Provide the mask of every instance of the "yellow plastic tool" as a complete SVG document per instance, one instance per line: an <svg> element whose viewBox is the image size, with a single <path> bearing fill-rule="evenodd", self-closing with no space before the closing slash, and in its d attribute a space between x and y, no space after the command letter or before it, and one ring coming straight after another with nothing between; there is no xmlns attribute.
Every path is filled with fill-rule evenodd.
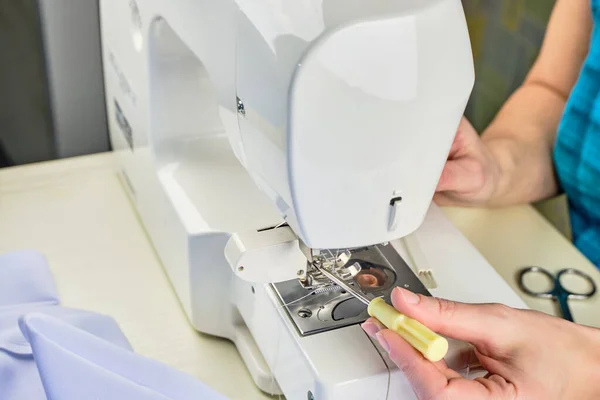
<svg viewBox="0 0 600 400"><path fill-rule="evenodd" d="M399 312L393 307L385 302L383 298L376 298L372 300L356 290L341 279L326 269L317 265L316 267L333 282L368 306L368 312L370 316L376 319L389 329L395 332L417 350L422 353L424 357L433 362L437 362L444 358L448 350L448 341L443 337L437 334L419 322Z"/></svg>
<svg viewBox="0 0 600 400"><path fill-rule="evenodd" d="M381 298L377 298L369 302L368 308L368 312L370 316L375 318L385 326L399 335L417 350L422 353L424 357L433 362L437 362L444 358L448 350L448 341L443 337L437 334L419 322L399 312L393 307L388 304Z"/></svg>

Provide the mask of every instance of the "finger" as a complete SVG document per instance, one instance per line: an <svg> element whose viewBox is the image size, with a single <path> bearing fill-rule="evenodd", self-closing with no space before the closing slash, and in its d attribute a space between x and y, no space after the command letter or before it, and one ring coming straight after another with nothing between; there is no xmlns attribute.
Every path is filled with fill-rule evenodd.
<svg viewBox="0 0 600 400"><path fill-rule="evenodd" d="M370 318L362 324L361 327L371 338L375 338L377 333L381 330L386 328L376 319L374 318Z"/></svg>
<svg viewBox="0 0 600 400"><path fill-rule="evenodd" d="M478 348L482 349L487 353L489 348L508 344L511 341L519 340L519 331L513 328L515 323L511 324L512 309L503 306L487 304L481 305L474 305L455 302L417 294L402 288L395 288L392 293L392 303L396 309L407 316L417 320L439 334L474 344Z"/></svg>
<svg viewBox="0 0 600 400"><path fill-rule="evenodd" d="M383 330L388 329L380 323L377 319L373 318L369 318L368 320L364 322L361 326L370 337L377 340L377 333ZM442 371L448 370L448 366L444 360L441 360L433 364ZM456 371L450 370L452 372L450 375ZM456 373L456 376L460 376L460 374Z"/></svg>
<svg viewBox="0 0 600 400"><path fill-rule="evenodd" d="M426 359L416 350L396 333L386 329L378 332L377 337L382 348L388 352L390 358L398 367L403 373L419 399L428 399L432 398L445 389L448 384L449 377L445 375L444 370L442 370ZM455 379L455 374L450 377Z"/></svg>

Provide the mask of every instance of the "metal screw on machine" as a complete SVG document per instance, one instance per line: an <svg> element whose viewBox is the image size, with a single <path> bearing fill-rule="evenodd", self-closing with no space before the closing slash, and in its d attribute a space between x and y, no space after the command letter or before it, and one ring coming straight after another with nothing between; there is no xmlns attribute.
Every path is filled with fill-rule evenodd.
<svg viewBox="0 0 600 400"><path fill-rule="evenodd" d="M307 309L302 309L298 311L298 315L302 318L308 318L312 316L312 311Z"/></svg>
<svg viewBox="0 0 600 400"><path fill-rule="evenodd" d="M246 115L245 108L243 101L238 97L237 98L237 110L240 115L244 116Z"/></svg>

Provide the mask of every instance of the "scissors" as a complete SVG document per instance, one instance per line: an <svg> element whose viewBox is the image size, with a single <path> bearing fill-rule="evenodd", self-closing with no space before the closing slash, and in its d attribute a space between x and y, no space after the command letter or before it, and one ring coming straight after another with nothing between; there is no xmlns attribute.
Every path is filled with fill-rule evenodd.
<svg viewBox="0 0 600 400"><path fill-rule="evenodd" d="M577 299L582 300L591 298L596 292L596 286L592 278L588 275L578 270L572 268L568 268L558 271L556 275L551 274L550 272L540 267L532 266L522 269L519 274L518 282L522 291L529 295L540 298L546 298L558 300L563 318L569 321L574 322L568 303L568 299ZM524 280L525 276L530 273L540 273L546 276L553 283L553 287L547 291L534 291L528 288ZM567 275L575 275L581 277L590 284L591 288L587 293L576 293L565 289L561 283L561 278Z"/></svg>

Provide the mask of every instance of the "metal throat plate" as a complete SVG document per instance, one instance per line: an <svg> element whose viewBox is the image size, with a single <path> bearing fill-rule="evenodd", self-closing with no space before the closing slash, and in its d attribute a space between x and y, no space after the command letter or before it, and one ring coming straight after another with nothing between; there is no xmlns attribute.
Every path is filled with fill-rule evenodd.
<svg viewBox="0 0 600 400"><path fill-rule="evenodd" d="M364 322L368 318L367 307L357 299L335 286L321 292L313 293L301 285L297 279L284 282L273 284L274 289L300 334L306 336ZM415 274L392 246L392 244L374 246L358 250L352 252L351 263L357 262L361 265L363 273L354 278L349 284L360 289L367 294L371 293L376 297L383 296L388 303L391 301L390 296L392 289L398 286L406 288L414 292L429 296L430 294Z"/></svg>

